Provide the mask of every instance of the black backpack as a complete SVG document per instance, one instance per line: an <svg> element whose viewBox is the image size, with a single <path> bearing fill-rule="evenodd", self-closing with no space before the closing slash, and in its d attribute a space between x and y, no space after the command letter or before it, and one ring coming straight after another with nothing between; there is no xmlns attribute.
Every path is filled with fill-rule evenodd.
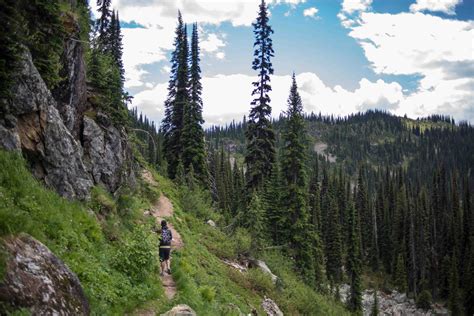
<svg viewBox="0 0 474 316"><path fill-rule="evenodd" d="M166 245L170 245L172 239L172 235L170 230L167 228L163 228L161 234L161 244Z"/></svg>

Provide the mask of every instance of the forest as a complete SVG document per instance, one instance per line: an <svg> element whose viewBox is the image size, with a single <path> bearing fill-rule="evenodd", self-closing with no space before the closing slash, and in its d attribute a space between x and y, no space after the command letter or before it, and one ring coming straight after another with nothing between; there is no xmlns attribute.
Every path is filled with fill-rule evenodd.
<svg viewBox="0 0 474 316"><path fill-rule="evenodd" d="M61 67L62 43L70 34L68 19L78 19L81 26L74 39L84 43L87 69L87 99L92 109L83 113L99 120L99 112L107 113L114 127L123 129L133 145L133 153L139 163L149 166L178 186L185 196L196 196L208 203L215 212L217 225L228 239L249 237L251 247L239 257L260 257L271 249L287 260L300 280L315 292L340 299L340 286L347 283L350 287L346 309L355 314L362 314L362 294L365 289L380 291L396 290L414 299L418 308L429 309L434 302L444 302L453 315L473 315L474 309L474 129L469 122L457 122L449 116L433 115L417 119L396 116L381 110L372 110L343 117L304 112L295 73L289 86L286 112L272 114L271 81L274 71L272 60L277 52L273 50L271 19L265 0L260 1L257 18L252 25L254 38L253 57L249 64L255 75L249 114L238 122L234 121L224 126L204 127L203 110L200 37L197 23L190 24L190 29L178 11L173 48L169 61L171 67L162 122L154 122L133 105L133 98L124 87L123 46L119 13L111 9L111 0L98 0L99 19L91 22L88 1L78 0L73 18L61 13L70 1L24 1L0 0L0 43L0 93L7 98L13 83L11 79L24 50L30 51L34 63L54 97L61 98L64 88L64 74ZM4 102L0 102L0 114L5 122L14 110Z"/></svg>

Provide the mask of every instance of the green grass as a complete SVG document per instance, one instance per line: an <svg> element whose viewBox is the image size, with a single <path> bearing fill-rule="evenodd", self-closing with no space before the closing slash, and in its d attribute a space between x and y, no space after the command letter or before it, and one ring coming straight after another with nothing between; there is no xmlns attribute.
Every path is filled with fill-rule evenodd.
<svg viewBox="0 0 474 316"><path fill-rule="evenodd" d="M163 290L157 277L156 240L150 233L151 223L140 215L141 209L150 203L137 197L147 195L143 190L128 193L127 202L122 198L116 201L100 188L95 189L91 201L87 204L63 199L54 192L45 188L32 177L20 155L0 151L0 234L0 238L25 232L31 235L43 243L60 258L78 275L92 308L93 314L121 314L150 299L163 300ZM136 273L137 269L144 273ZM136 247L139 242L142 247Z"/></svg>
<svg viewBox="0 0 474 316"><path fill-rule="evenodd" d="M285 314L292 315L344 315L349 314L341 304L328 297L316 292L301 281L295 274L291 265L287 259L276 252L266 253L263 259L268 263L270 267L282 280L277 285L273 284L270 278L259 270L253 269L244 274L224 264L221 259L236 259L239 254L248 252L249 245L246 230L238 230L233 236L229 236L221 231L206 224L206 220L210 218L219 220L219 215L214 212L205 193L199 192L190 192L185 188L178 188L166 178L160 176L155 173L155 178L161 191L173 202L175 214L171 221L180 233L184 241L185 245L183 249L173 252L172 271L178 287L178 294L171 303L161 306L155 305L158 313L164 312L175 304L186 304L190 306L200 315L238 315L237 309L246 314L251 313L254 308L260 314L264 314L260 304L265 296L273 298Z"/></svg>

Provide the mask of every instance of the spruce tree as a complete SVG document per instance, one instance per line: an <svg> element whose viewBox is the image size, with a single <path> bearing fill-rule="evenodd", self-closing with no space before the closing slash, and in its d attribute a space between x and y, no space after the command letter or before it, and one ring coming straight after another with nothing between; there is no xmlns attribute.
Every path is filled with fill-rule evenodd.
<svg viewBox="0 0 474 316"><path fill-rule="evenodd" d="M303 276L311 282L314 282L314 275L312 234L314 231L311 226L308 208L308 194L306 164L307 160L306 154L307 148L306 134L303 116L303 108L301 98L298 92L295 74L293 74L292 83L288 100L287 120L282 135L283 144L281 165L282 175L284 182L283 203L287 226L283 227L281 232L290 244L295 253L297 264Z"/></svg>
<svg viewBox="0 0 474 316"><path fill-rule="evenodd" d="M328 278L332 286L336 285L342 280L342 273L341 269L342 265L342 244L341 231L338 214L339 214L337 204L331 189L327 192L328 196L329 207L327 211L328 218L327 221L327 234L325 242L326 270Z"/></svg>
<svg viewBox="0 0 474 316"><path fill-rule="evenodd" d="M263 245L265 241L265 237L264 216L265 209L262 201L258 194L254 191L251 198L246 215L243 220L244 227L248 229L252 238L252 249L257 252Z"/></svg>
<svg viewBox="0 0 474 316"><path fill-rule="evenodd" d="M245 161L247 168L247 185L250 190L257 189L261 189L271 172L271 169L275 160L275 134L273 130L270 117L271 113L270 98L267 93L271 90L270 81L270 77L273 73L271 58L274 54L270 35L274 32L268 23L269 21L267 7L264 0L262 0L259 9L259 13L256 21L253 25L256 39L254 45L254 59L252 65L252 69L258 71L259 80L253 83L254 89L252 92L253 99L246 132L247 146Z"/></svg>
<svg viewBox="0 0 474 316"><path fill-rule="evenodd" d="M348 248L347 271L350 283L350 296L348 302L348 306L351 311L357 313L362 313L362 300L361 277L361 262L359 245L360 239L360 230L359 226L358 214L351 202L349 202L347 212L349 216L348 225L349 223L349 243Z"/></svg>
<svg viewBox="0 0 474 316"><path fill-rule="evenodd" d="M205 123L202 117L202 109L203 105L201 96L202 92L201 75L199 51L199 44L197 24L193 24L191 47L191 58L189 88L189 94L190 100L185 104L183 128L182 135L183 151L182 156L184 167L188 170L192 164L197 177L203 185L207 185L207 171L206 154L204 138L204 132L201 124Z"/></svg>
<svg viewBox="0 0 474 316"><path fill-rule="evenodd" d="M111 55L116 66L118 67L120 75L120 80L122 87L125 79L125 74L122 56L123 56L123 49L121 29L120 24L119 15L118 10L116 13L113 9L110 23L108 27L108 43L107 52Z"/></svg>
<svg viewBox="0 0 474 316"><path fill-rule="evenodd" d="M183 22L180 11L178 14L178 23L175 34L176 34L174 43L175 49L172 54L171 61L171 72L168 87L168 95L165 104L165 116L163 120L161 128L164 138L163 146L168 167L168 173L171 178L175 178L178 164L182 157L182 133L184 117L184 110L189 100L188 87L188 48L186 31L186 27Z"/></svg>
<svg viewBox="0 0 474 316"><path fill-rule="evenodd" d="M98 34L98 40L100 49L103 51L106 47L108 45L109 35L108 31L112 16L112 13L110 9L111 4L111 0L97 0L97 5L100 15L96 22L96 27Z"/></svg>

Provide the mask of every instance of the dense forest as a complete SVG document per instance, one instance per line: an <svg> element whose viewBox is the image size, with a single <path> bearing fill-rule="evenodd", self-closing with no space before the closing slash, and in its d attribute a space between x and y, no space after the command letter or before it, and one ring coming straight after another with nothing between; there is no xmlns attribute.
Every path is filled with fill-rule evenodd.
<svg viewBox="0 0 474 316"><path fill-rule="evenodd" d="M202 89L198 24L192 24L191 32L178 11L173 50L170 57L171 69L162 122L154 122L133 106L133 99L124 88L125 73L122 57L122 39L119 13L111 9L111 0L98 0L99 18L92 22L87 1L74 1L74 9L69 1L20 1L0 0L2 23L0 27L0 93L8 99L14 73L24 51L28 50L36 67L55 98L61 99L65 84L62 63L63 43L68 36L84 44L87 73L87 98L92 107L84 114L100 121L100 112L106 113L114 126L122 130L133 144L134 159L175 182L184 205L201 209L203 205L214 210L217 223L226 238L240 240L248 238L250 245L239 257L259 258L271 250L289 261L291 268L311 291L338 299L341 284L349 284L350 290L347 309L356 314L362 314L362 294L364 287L379 290L397 289L415 299L417 306L428 309L433 302L445 302L453 315L474 315L474 129L469 122L456 122L448 116L435 115L415 120L376 110L339 117L304 112L296 78L293 74L285 113L272 113L270 94L274 55L269 10L264 0L260 3L257 18L253 24L254 56L251 66L257 76L254 83L249 115L239 122L204 129ZM3 100L0 104L1 119L6 122L14 111ZM68 29L68 19L79 21L80 27L75 33ZM128 285L124 292L140 288L138 276L135 284ZM132 240L138 246L140 236ZM139 194L152 194L144 190Z"/></svg>

